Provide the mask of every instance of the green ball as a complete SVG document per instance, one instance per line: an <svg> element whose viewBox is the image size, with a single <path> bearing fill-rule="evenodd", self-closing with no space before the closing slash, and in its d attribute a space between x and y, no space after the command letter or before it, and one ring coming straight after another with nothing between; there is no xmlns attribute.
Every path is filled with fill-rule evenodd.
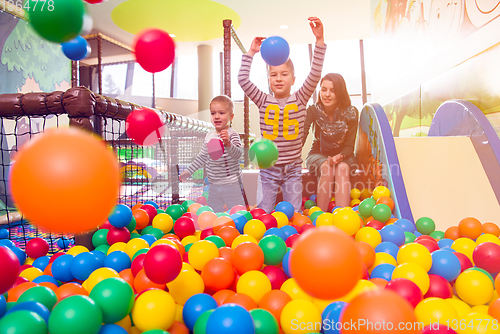
<svg viewBox="0 0 500 334"><path fill-rule="evenodd" d="M311 200L307 200L304 204L304 208L306 209L310 209L311 207L316 206L316 203L315 202Z"/></svg>
<svg viewBox="0 0 500 334"><path fill-rule="evenodd" d="M372 216L372 210L373 208L376 204L376 200L371 197L365 199L359 204L358 208L360 215L366 218Z"/></svg>
<svg viewBox="0 0 500 334"><path fill-rule="evenodd" d="M8 311L17 304L15 303L17 302L7 302L6 309L6 311ZM7 300L7 297L6 298Z"/></svg>
<svg viewBox="0 0 500 334"><path fill-rule="evenodd" d="M166 213L170 215L174 222L180 217L184 214L184 212L180 204L173 204L169 206L168 206L166 210Z"/></svg>
<svg viewBox="0 0 500 334"><path fill-rule="evenodd" d="M120 278L113 277L105 279L94 286L89 295L90 298L98 305L102 312L102 318L104 323L111 324L121 320L130 313L134 304L134 292L131 286L124 280Z"/></svg>
<svg viewBox="0 0 500 334"><path fill-rule="evenodd" d="M189 243L191 244L188 244L184 246L185 250L185 252L188 252L191 247L194 243Z"/></svg>
<svg viewBox="0 0 500 334"><path fill-rule="evenodd" d="M282 262L283 258L287 251L287 247L285 241L277 235L269 235L264 237L259 241L258 245L262 250L264 254L264 263L267 265L276 265Z"/></svg>
<svg viewBox="0 0 500 334"><path fill-rule="evenodd" d="M184 209L186 213L190 205L195 203L195 201L189 200L185 200L181 205Z"/></svg>
<svg viewBox="0 0 500 334"><path fill-rule="evenodd" d="M465 270L464 271L464 272L468 271L473 270L481 272L487 276L490 280L492 283L494 287L495 285L495 281L493 277L489 272L484 269L477 267L472 267Z"/></svg>
<svg viewBox="0 0 500 334"><path fill-rule="evenodd" d="M96 334L99 332L102 322L102 313L98 305L89 297L82 295L74 295L62 299L53 309L49 318L48 328L51 334L75 334L79 333Z"/></svg>
<svg viewBox="0 0 500 334"><path fill-rule="evenodd" d="M316 211L312 213L309 217L313 223L315 222L316 218L320 215L324 213L323 211Z"/></svg>
<svg viewBox="0 0 500 334"><path fill-rule="evenodd" d="M434 221L430 218L426 217L422 217L417 220L416 225L417 231L423 234L424 235L431 235L429 234L435 231L435 225Z"/></svg>
<svg viewBox="0 0 500 334"><path fill-rule="evenodd" d="M214 212L214 211L211 207L207 206L202 206L196 211L196 215L199 216L201 213L209 211Z"/></svg>
<svg viewBox="0 0 500 334"><path fill-rule="evenodd" d="M16 302L19 303L31 301L38 302L44 305L49 310L51 310L57 302L57 297L54 291L49 288L42 286L36 286L30 288L23 293L21 295Z"/></svg>
<svg viewBox="0 0 500 334"><path fill-rule="evenodd" d="M47 2L46 6L41 11L41 7L36 8L33 3L27 11L29 18L29 23L38 34L47 40L57 43L65 43L77 37L80 33L82 29L84 21L85 8L83 2L79 0L52 0L51 2Z"/></svg>
<svg viewBox="0 0 500 334"><path fill-rule="evenodd" d="M93 250L98 251L100 251L106 255L107 255L107 253L110 247L109 245L101 245L97 247Z"/></svg>
<svg viewBox="0 0 500 334"><path fill-rule="evenodd" d="M372 215L374 219L379 221L383 223L387 222L391 217L392 212L389 206L385 204L381 203L383 204L378 204L373 207L372 211Z"/></svg>
<svg viewBox="0 0 500 334"><path fill-rule="evenodd" d="M150 330L147 331L141 333L143 334L169 334L169 332L159 329L154 329Z"/></svg>
<svg viewBox="0 0 500 334"><path fill-rule="evenodd" d="M107 240L107 235L109 231L108 229L100 229L95 232L94 233L92 237L92 243L94 247L95 248L96 248L101 245L108 245Z"/></svg>
<svg viewBox="0 0 500 334"><path fill-rule="evenodd" d="M161 209L157 209L157 214L164 213L166 213L165 210ZM187 209L186 210L187 212Z"/></svg>
<svg viewBox="0 0 500 334"><path fill-rule="evenodd" d="M149 234L148 233L152 228L153 230L153 226L151 225L146 226L143 230L142 228L141 235Z"/></svg>
<svg viewBox="0 0 500 334"><path fill-rule="evenodd" d="M1 318L0 319L0 333L11 333L15 334L18 333L41 334L47 334L47 326L44 319L38 314L32 311L22 310L10 313Z"/></svg>
<svg viewBox="0 0 500 334"><path fill-rule="evenodd" d="M248 221L253 219L253 218L252 214L248 211L244 210L241 210L236 213L243 215L247 220Z"/></svg>
<svg viewBox="0 0 500 334"><path fill-rule="evenodd" d="M152 235L158 240L162 238L165 235L162 230L153 227L149 229L148 230L147 232L142 234L143 235L147 234Z"/></svg>
<svg viewBox="0 0 500 334"><path fill-rule="evenodd" d="M255 334L279 334L279 326L277 321L273 315L269 311L262 309L257 308L249 311L250 314L254 322L255 328Z"/></svg>
<svg viewBox="0 0 500 334"><path fill-rule="evenodd" d="M273 141L266 139L261 139L253 143L249 150L249 158L253 165L259 168L264 169L272 167L277 162L279 155L278 149L276 145Z"/></svg>
<svg viewBox="0 0 500 334"><path fill-rule="evenodd" d="M217 217L221 217L223 216L230 217L230 215L226 212L219 212L215 213Z"/></svg>
<svg viewBox="0 0 500 334"><path fill-rule="evenodd" d="M443 239L445 235L445 233L441 231L434 231L429 234L429 235L434 238L434 239L439 240Z"/></svg>
<svg viewBox="0 0 500 334"><path fill-rule="evenodd" d="M147 253L149 249L150 248L144 248L139 250L135 253L134 254L132 258L132 262L138 255Z"/></svg>
<svg viewBox="0 0 500 334"><path fill-rule="evenodd" d="M413 241L417 238L416 237L413 233L407 231L403 232L405 233L405 244L415 242Z"/></svg>
<svg viewBox="0 0 500 334"><path fill-rule="evenodd" d="M132 233L131 234L130 240L131 238L131 240L136 238L140 238L142 236L138 233L134 232Z"/></svg>
<svg viewBox="0 0 500 334"><path fill-rule="evenodd" d="M224 241L220 236L215 235L211 235L207 237L203 240L207 240L213 242L217 247L218 248L226 247L226 245Z"/></svg>
<svg viewBox="0 0 500 334"><path fill-rule="evenodd" d="M211 309L213 310L208 310L202 313L198 318L195 323L193 334L206 334L207 327L207 323L209 318L215 310L216 309Z"/></svg>
<svg viewBox="0 0 500 334"><path fill-rule="evenodd" d="M132 216L131 222L125 227L131 232L135 230L136 226L136 221L135 217Z"/></svg>
<svg viewBox="0 0 500 334"><path fill-rule="evenodd" d="M209 193L208 191L203 191L202 193L202 197L206 197L204 198L208 199Z"/></svg>

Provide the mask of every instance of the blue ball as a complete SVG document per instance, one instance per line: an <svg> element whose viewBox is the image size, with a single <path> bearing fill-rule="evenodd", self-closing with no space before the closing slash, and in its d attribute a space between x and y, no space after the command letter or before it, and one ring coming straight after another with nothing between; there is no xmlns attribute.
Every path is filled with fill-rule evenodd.
<svg viewBox="0 0 500 334"><path fill-rule="evenodd" d="M291 251L293 250L288 250L285 254L282 260L282 266L283 270L287 276L291 278L292 276L290 269L290 259Z"/></svg>
<svg viewBox="0 0 500 334"><path fill-rule="evenodd" d="M0 246L4 246L11 249L14 247L16 247L14 243L14 242L10 241L12 240L6 239L1 239L0 242Z"/></svg>
<svg viewBox="0 0 500 334"><path fill-rule="evenodd" d="M0 293L0 319L6 313L7 307L7 303L5 298L2 293L1 295Z"/></svg>
<svg viewBox="0 0 500 334"><path fill-rule="evenodd" d="M454 240L445 238L442 239L438 241L438 246L441 248L439 249L447 248L451 248L452 243L453 245Z"/></svg>
<svg viewBox="0 0 500 334"><path fill-rule="evenodd" d="M280 228L280 230L285 234L286 238L287 238L294 234L298 234L297 230L292 226L288 225L285 225Z"/></svg>
<svg viewBox="0 0 500 334"><path fill-rule="evenodd" d="M241 306L234 304L224 304L214 310L214 311L210 316L207 323L206 334L231 334L235 333L242 334L254 334L255 330L253 319L248 311Z"/></svg>
<svg viewBox="0 0 500 334"><path fill-rule="evenodd" d="M116 270L117 272L121 272L122 270L127 269L131 267L131 262L130 258L125 252L121 251L114 251L107 255L104 261L104 266Z"/></svg>
<svg viewBox="0 0 500 334"><path fill-rule="evenodd" d="M403 230L398 226L393 224L389 225L387 225L382 228L379 232L380 232L382 239L382 241L386 241L391 242L399 246L403 245L405 241L405 234Z"/></svg>
<svg viewBox="0 0 500 334"><path fill-rule="evenodd" d="M193 331L196 322L200 315L209 310L216 309L218 305L215 299L211 296L207 294L203 293L199 293L192 296L187 300L183 308L182 312L184 323L190 331Z"/></svg>
<svg viewBox="0 0 500 334"><path fill-rule="evenodd" d="M206 178L205 176L204 180L204 184L207 185L211 184L210 183L207 176Z"/></svg>
<svg viewBox="0 0 500 334"><path fill-rule="evenodd" d="M77 279L81 280L85 280L89 277L91 273L100 267L100 263L98 258L93 254L89 252L84 252L75 256L71 264L71 274Z"/></svg>
<svg viewBox="0 0 500 334"><path fill-rule="evenodd" d="M43 256L34 260L34 261L32 265L42 271L44 271L44 270L49 263L50 261L50 257L48 256Z"/></svg>
<svg viewBox="0 0 500 334"><path fill-rule="evenodd" d="M275 211L284 213L288 218L289 220L293 217L294 213L294 208L292 204L286 201L282 201L277 204L275 208Z"/></svg>
<svg viewBox="0 0 500 334"><path fill-rule="evenodd" d="M55 284L57 286L59 286L59 281L52 276L48 275L41 275L32 280L34 283L38 283L47 282Z"/></svg>
<svg viewBox="0 0 500 334"><path fill-rule="evenodd" d="M421 236L423 234L417 231L416 231L412 233L417 237Z"/></svg>
<svg viewBox="0 0 500 334"><path fill-rule="evenodd" d="M340 328L336 327L334 324L339 323L341 314L347 305L347 302L338 301L337 302L333 302L326 307L322 314L323 324L324 324L323 328L324 334L340 334Z"/></svg>
<svg viewBox="0 0 500 334"><path fill-rule="evenodd" d="M389 281L391 280L392 274L395 268L395 266L391 264L385 263L374 267L370 275L370 279L373 278L381 278L386 280Z"/></svg>
<svg viewBox="0 0 500 334"><path fill-rule="evenodd" d="M399 219L393 224L400 227L405 231L413 233L416 231L416 226L410 221L406 219Z"/></svg>
<svg viewBox="0 0 500 334"><path fill-rule="evenodd" d="M339 206L334 206L332 209L331 213L333 213L336 209L341 208L343 207Z"/></svg>
<svg viewBox="0 0 500 334"><path fill-rule="evenodd" d="M316 202L317 195L315 194L314 194L310 196L309 200Z"/></svg>
<svg viewBox="0 0 500 334"><path fill-rule="evenodd" d="M152 201L146 201L145 200L144 205L148 204L153 206L154 207L158 210L159 209L159 205L156 202Z"/></svg>
<svg viewBox="0 0 500 334"><path fill-rule="evenodd" d="M451 252L447 250L437 250L431 253L432 261L432 265L429 274L439 275L444 278L449 282L454 281L459 275L461 271L461 265L459 259Z"/></svg>
<svg viewBox="0 0 500 334"><path fill-rule="evenodd" d="M103 267L104 265L104 261L106 257L106 254L104 252L96 250L89 252L90 253L96 256L99 262L99 267Z"/></svg>
<svg viewBox="0 0 500 334"><path fill-rule="evenodd" d="M151 246L156 240L157 242L157 238L152 235L148 234L146 234L139 237L141 238L148 242L149 246Z"/></svg>
<svg viewBox="0 0 500 334"><path fill-rule="evenodd" d="M98 333L99 334L128 334L128 333L125 329L118 325L114 324L105 324L103 325L102 325Z"/></svg>
<svg viewBox="0 0 500 334"><path fill-rule="evenodd" d="M244 227L247 222L247 218L244 216L238 213L235 213L229 217L234 221L236 229L241 233L243 234Z"/></svg>
<svg viewBox="0 0 500 334"><path fill-rule="evenodd" d="M273 66L278 66L284 64L288 60L290 52L290 48L288 42L284 38L277 36L272 36L265 39L262 43L260 49L261 55L263 59L268 65Z"/></svg>
<svg viewBox="0 0 500 334"><path fill-rule="evenodd" d="M14 312L23 310L30 311L31 311L37 314L44 320L46 324L48 324L49 316L50 316L50 312L46 306L39 302L31 301L25 301L27 302L17 303L11 308L7 311L6 315Z"/></svg>
<svg viewBox="0 0 500 334"><path fill-rule="evenodd" d="M275 235L279 237L285 241L286 241L287 237L285 233L279 228L276 228L275 227L268 229L264 234L264 236L271 235Z"/></svg>
<svg viewBox="0 0 500 334"><path fill-rule="evenodd" d="M130 224L132 217L132 213L131 208L123 204L117 204L113 209L112 213L109 215L108 220L111 225L118 228L125 227L129 224Z"/></svg>
<svg viewBox="0 0 500 334"><path fill-rule="evenodd" d="M52 273L53 277L62 282L68 282L74 279L74 277L71 271L71 265L74 259L73 255L66 254L60 256L53 261L51 268Z"/></svg>
<svg viewBox="0 0 500 334"><path fill-rule="evenodd" d="M14 247L10 248L15 254L18 258L21 265L23 265L26 260L26 253L21 249L17 247Z"/></svg>
<svg viewBox="0 0 500 334"><path fill-rule="evenodd" d="M5 239L9 238L9 236L10 234L8 229L6 228L2 228L4 229L0 229L0 239Z"/></svg>
<svg viewBox="0 0 500 334"><path fill-rule="evenodd" d="M59 248L64 249L68 248L71 244L72 243L71 240L65 237L62 237L57 240L57 244Z"/></svg>
<svg viewBox="0 0 500 334"><path fill-rule="evenodd" d="M85 39L81 36L77 36L76 38L65 43L61 43L62 50L66 57L72 60L77 61L81 60L85 58L90 54L91 50L90 46Z"/></svg>
<svg viewBox="0 0 500 334"><path fill-rule="evenodd" d="M209 186L207 185L208 186L204 186L203 191L204 192L208 192L209 190Z"/></svg>
<svg viewBox="0 0 500 334"><path fill-rule="evenodd" d="M384 241L377 245L375 249L375 252L378 253L382 252L387 253L394 257L396 259L399 251L399 247L395 244L391 242Z"/></svg>

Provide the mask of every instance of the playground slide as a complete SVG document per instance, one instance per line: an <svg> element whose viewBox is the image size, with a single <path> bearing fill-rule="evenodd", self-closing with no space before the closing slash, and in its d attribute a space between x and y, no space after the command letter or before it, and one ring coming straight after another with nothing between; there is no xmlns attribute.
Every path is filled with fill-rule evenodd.
<svg viewBox="0 0 500 334"><path fill-rule="evenodd" d="M378 104L369 104L364 107L361 114L356 154L362 166L362 180L372 186L384 185L389 188L396 205L395 214L399 217L415 221L421 217L430 217L436 222L436 229L444 231L449 227L458 224L464 217L474 217L483 222L494 222L500 225L500 140L482 112L469 102L457 100L444 102L436 112L428 137L394 138L384 111Z"/></svg>

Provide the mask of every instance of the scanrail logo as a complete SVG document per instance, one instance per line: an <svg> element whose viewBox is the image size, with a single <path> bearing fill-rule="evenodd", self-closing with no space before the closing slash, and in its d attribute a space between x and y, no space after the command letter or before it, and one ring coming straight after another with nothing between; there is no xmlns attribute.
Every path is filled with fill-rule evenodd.
<svg viewBox="0 0 500 334"><path fill-rule="evenodd" d="M373 331L414 330L423 330L424 326L424 322L402 322L396 323L383 321L379 322L373 322L367 319L361 319L342 322L326 319L321 322L301 322L297 319L293 319L291 322L291 330L309 330L313 331L328 330L348 330L352 331L363 330Z"/></svg>

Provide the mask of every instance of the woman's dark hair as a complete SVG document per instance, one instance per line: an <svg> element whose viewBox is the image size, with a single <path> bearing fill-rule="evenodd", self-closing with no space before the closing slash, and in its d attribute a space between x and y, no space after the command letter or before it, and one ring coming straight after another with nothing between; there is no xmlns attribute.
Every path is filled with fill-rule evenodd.
<svg viewBox="0 0 500 334"><path fill-rule="evenodd" d="M332 82L334 87L334 91L336 96L338 107L340 110L344 110L351 105L350 97L347 91L346 84L344 79L341 74L335 73L328 73L321 79L320 84L320 88L323 81L327 80ZM319 95L317 104L324 108L324 106L321 100L320 93Z"/></svg>

